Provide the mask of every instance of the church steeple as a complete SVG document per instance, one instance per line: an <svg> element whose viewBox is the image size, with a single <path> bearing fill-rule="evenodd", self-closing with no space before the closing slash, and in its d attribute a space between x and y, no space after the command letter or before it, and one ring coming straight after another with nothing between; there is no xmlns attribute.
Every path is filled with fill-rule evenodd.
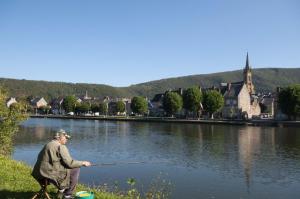
<svg viewBox="0 0 300 199"><path fill-rule="evenodd" d="M249 62L248 53L247 51L246 62L245 69L248 70L250 70Z"/></svg>
<svg viewBox="0 0 300 199"><path fill-rule="evenodd" d="M250 94L254 94L254 86L252 82L252 71L250 67L249 60L248 51L247 53L246 60L246 64L244 70L244 85L245 83Z"/></svg>
<svg viewBox="0 0 300 199"><path fill-rule="evenodd" d="M85 96L82 98L85 100L90 100L92 98L88 96L88 91L86 90Z"/></svg>

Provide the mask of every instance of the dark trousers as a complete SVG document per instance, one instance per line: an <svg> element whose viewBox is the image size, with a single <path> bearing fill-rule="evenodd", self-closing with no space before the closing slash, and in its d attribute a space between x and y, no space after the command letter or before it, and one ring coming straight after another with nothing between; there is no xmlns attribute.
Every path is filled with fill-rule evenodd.
<svg viewBox="0 0 300 199"><path fill-rule="evenodd" d="M75 169L71 169L70 174L70 184L69 188L64 191L64 194L67 195L72 195L75 189L78 182L80 172L80 168L73 168Z"/></svg>

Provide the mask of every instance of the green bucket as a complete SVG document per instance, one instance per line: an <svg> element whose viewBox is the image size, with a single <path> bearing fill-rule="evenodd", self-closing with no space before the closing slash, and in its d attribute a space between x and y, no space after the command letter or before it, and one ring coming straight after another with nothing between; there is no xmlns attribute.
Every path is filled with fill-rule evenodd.
<svg viewBox="0 0 300 199"><path fill-rule="evenodd" d="M76 196L76 199L94 199L94 193L93 192L83 191L79 191L81 192L77 192L75 196Z"/></svg>

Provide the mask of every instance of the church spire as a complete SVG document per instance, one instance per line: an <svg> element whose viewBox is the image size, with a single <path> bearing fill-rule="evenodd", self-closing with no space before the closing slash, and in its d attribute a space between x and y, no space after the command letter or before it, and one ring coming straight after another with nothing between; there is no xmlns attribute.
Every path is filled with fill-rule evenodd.
<svg viewBox="0 0 300 199"><path fill-rule="evenodd" d="M248 51L247 53L246 60L246 64L244 70L244 83L245 83L250 94L254 94L254 86L252 80L252 72L249 64L249 60Z"/></svg>
<svg viewBox="0 0 300 199"><path fill-rule="evenodd" d="M245 69L248 70L250 69L249 63L248 52L247 53L246 60L246 64Z"/></svg>

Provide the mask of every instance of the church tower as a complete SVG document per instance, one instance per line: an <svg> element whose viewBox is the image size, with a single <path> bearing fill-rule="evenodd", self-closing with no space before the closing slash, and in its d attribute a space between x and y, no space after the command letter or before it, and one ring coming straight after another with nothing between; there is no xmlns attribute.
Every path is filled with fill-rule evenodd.
<svg viewBox="0 0 300 199"><path fill-rule="evenodd" d="M249 92L249 94L253 94L255 93L254 88L254 86L252 80L252 69L250 67L249 62L248 53L247 51L246 63L243 74L244 78L244 82L246 85Z"/></svg>

